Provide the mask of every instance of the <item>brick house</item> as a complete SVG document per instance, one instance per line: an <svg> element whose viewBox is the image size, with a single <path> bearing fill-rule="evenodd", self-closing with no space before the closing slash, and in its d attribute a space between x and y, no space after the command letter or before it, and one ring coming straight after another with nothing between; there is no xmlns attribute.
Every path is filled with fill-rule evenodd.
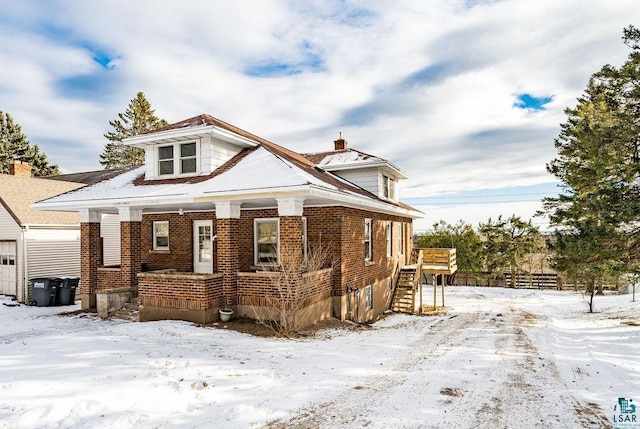
<svg viewBox="0 0 640 429"><path fill-rule="evenodd" d="M370 320L390 306L393 277L411 250L412 222L423 214L398 200L396 183L407 177L390 162L350 148L342 137L335 141L332 151L304 155L291 151L208 115L201 115L126 140L125 144L145 149L145 165L104 181L39 202L35 207L41 210L77 211L80 216L82 265L80 295L84 309L96 306L96 295L125 288L140 300L140 320L181 319L205 324L218 319L218 308L231 307L238 316L255 317L257 311L278 305L278 292L274 286L284 252L303 267L308 253L320 247L328 250L333 263L309 273L301 267L298 279L312 275L313 294L305 303L303 318L309 324L330 316L359 321ZM100 219L103 214L118 214L120 222L120 265L115 267L101 266Z"/></svg>

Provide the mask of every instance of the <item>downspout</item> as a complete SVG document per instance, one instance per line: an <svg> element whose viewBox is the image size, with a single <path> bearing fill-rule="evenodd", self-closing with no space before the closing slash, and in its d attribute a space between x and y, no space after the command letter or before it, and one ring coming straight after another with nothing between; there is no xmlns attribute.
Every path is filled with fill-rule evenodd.
<svg viewBox="0 0 640 429"><path fill-rule="evenodd" d="M28 284L27 261L27 245L26 234L29 230L29 226L24 224L21 228L21 263L20 261L21 266L22 276L21 280L22 284L22 302L29 305L28 298Z"/></svg>

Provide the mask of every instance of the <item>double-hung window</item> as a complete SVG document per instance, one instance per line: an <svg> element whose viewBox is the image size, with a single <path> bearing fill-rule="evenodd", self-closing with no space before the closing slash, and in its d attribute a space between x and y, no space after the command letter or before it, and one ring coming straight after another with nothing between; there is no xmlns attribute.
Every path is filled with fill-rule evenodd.
<svg viewBox="0 0 640 429"><path fill-rule="evenodd" d="M392 245L393 227L393 222L389 221L386 222L385 231L386 235L387 251L387 257L391 257L393 256L392 251L393 243Z"/></svg>
<svg viewBox="0 0 640 429"><path fill-rule="evenodd" d="M153 250L169 250L169 221L153 221Z"/></svg>
<svg viewBox="0 0 640 429"><path fill-rule="evenodd" d="M178 143L171 145L162 146L158 147L158 176L168 176L179 175L197 173L197 144L194 142Z"/></svg>
<svg viewBox="0 0 640 429"><path fill-rule="evenodd" d="M389 176L385 175L384 174L382 178L383 192L383 197L386 198L394 200L395 198L395 182L393 178Z"/></svg>
<svg viewBox="0 0 640 429"><path fill-rule="evenodd" d="M279 224L278 218L270 218L266 219L254 219L254 261L255 265L274 264L278 263Z"/></svg>
<svg viewBox="0 0 640 429"><path fill-rule="evenodd" d="M372 219L365 219L364 226L364 241L365 261L372 261L372 233L373 235L372 228Z"/></svg>

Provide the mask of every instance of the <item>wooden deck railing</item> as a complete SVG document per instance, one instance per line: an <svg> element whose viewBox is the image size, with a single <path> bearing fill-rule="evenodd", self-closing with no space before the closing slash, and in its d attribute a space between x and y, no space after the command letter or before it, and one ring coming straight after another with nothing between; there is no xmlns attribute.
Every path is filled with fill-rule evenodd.
<svg viewBox="0 0 640 429"><path fill-rule="evenodd" d="M419 249L423 250L422 267L423 272L427 273L442 274L452 274L457 271L456 252L456 248L414 248L414 250Z"/></svg>

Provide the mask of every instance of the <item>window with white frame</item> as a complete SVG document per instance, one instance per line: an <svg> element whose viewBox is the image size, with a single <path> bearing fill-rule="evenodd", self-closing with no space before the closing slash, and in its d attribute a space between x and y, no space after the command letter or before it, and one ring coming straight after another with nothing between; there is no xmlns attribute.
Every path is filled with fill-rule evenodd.
<svg viewBox="0 0 640 429"><path fill-rule="evenodd" d="M367 310L373 308L372 285L368 285L364 288L365 302L365 307Z"/></svg>
<svg viewBox="0 0 640 429"><path fill-rule="evenodd" d="M186 143L176 143L171 145L159 146L157 151L158 167L158 176L166 176L192 174L197 173L197 146L196 142L190 142Z"/></svg>
<svg viewBox="0 0 640 429"><path fill-rule="evenodd" d="M407 224L403 222L401 224L399 240L399 255L404 255L406 246L406 244Z"/></svg>
<svg viewBox="0 0 640 429"><path fill-rule="evenodd" d="M279 224L278 218L269 218L267 219L254 219L254 261L255 265L273 264L278 263Z"/></svg>
<svg viewBox="0 0 640 429"><path fill-rule="evenodd" d="M308 249L307 230L307 218L303 216L302 221L302 235L303 257L303 261L307 262Z"/></svg>
<svg viewBox="0 0 640 429"><path fill-rule="evenodd" d="M382 196L385 198L391 199L395 199L395 182L393 178L393 177L385 175L382 176L383 182L383 191Z"/></svg>
<svg viewBox="0 0 640 429"><path fill-rule="evenodd" d="M385 227L386 238L387 248L387 254L388 258L393 256L392 252L393 242L392 244L393 230L393 222L391 221L387 221Z"/></svg>
<svg viewBox="0 0 640 429"><path fill-rule="evenodd" d="M364 243L365 257L365 261L372 261L372 245L373 247L372 238L372 227L373 223L371 219L366 218L364 222Z"/></svg>
<svg viewBox="0 0 640 429"><path fill-rule="evenodd" d="M169 221L153 221L153 250L169 250Z"/></svg>

